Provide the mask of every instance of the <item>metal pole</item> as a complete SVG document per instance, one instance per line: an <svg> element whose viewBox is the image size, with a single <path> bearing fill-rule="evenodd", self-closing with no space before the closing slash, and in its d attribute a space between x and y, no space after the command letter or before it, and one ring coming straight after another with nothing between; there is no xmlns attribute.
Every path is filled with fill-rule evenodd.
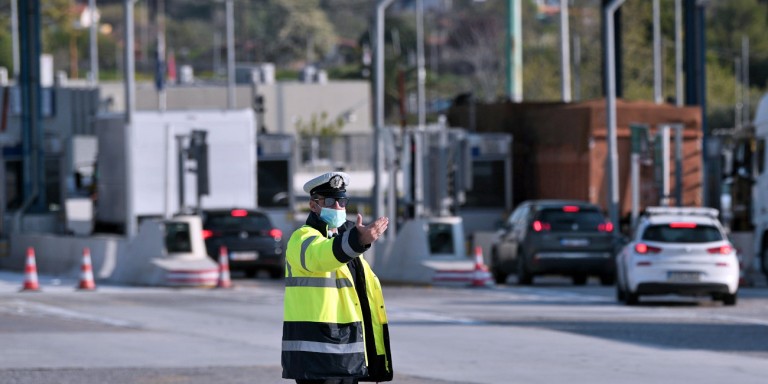
<svg viewBox="0 0 768 384"><path fill-rule="evenodd" d="M423 0L416 0L416 16L417 38L417 85L418 89L417 93L418 101L418 125L420 130L425 124L425 84L426 74L424 64L425 64L424 51L424 34L423 21L424 17L423 10Z"/></svg>
<svg viewBox="0 0 768 384"><path fill-rule="evenodd" d="M507 50L508 66L507 82L508 96L511 101L518 102L522 102L522 67L523 63L522 58L522 33L521 0L508 0L507 4L509 17L508 22Z"/></svg>
<svg viewBox="0 0 768 384"><path fill-rule="evenodd" d="M426 119L425 82L426 78L424 53L423 0L417 0L417 59L418 91L418 122L417 131L414 137L415 150L413 158L415 171L413 176L414 190L414 218L419 218L423 216L424 193L423 188L423 150L421 142L423 133L425 129Z"/></svg>
<svg viewBox="0 0 768 384"><path fill-rule="evenodd" d="M20 60L19 37L18 9L17 0L10 0L11 6L11 24L12 44L13 66L13 78L18 82L19 78L20 68Z"/></svg>
<svg viewBox="0 0 768 384"><path fill-rule="evenodd" d="M610 220L614 224L614 228L619 228L618 157L617 149L616 88L615 57L615 46L614 15L616 11L626 0L614 0L604 8L605 16L606 40L605 55L607 83L607 103L606 107L607 111L607 149L608 151L606 165L607 183L608 181L607 190L608 194L607 202Z"/></svg>
<svg viewBox="0 0 768 384"><path fill-rule="evenodd" d="M734 128L739 130L742 126L742 112L743 106L742 99L743 93L741 89L741 77L742 79L741 70L741 59L738 57L734 57L734 87L735 91L734 98L735 96L734 111Z"/></svg>
<svg viewBox="0 0 768 384"><path fill-rule="evenodd" d="M159 88L158 89L158 109L161 111L165 111L167 107L167 93L165 87L166 46L165 35L165 11L164 0L157 0L156 18L157 22L157 69L158 73L156 73Z"/></svg>
<svg viewBox="0 0 768 384"><path fill-rule="evenodd" d="M571 86L570 53L569 41L570 43L569 22L569 9L568 0L560 0L560 14L561 60L561 87L563 102L570 103L572 99Z"/></svg>
<svg viewBox="0 0 768 384"><path fill-rule="evenodd" d="M125 234L128 238L133 237L136 233L136 223L133 216L133 195L132 190L133 186L132 147L132 127L135 104L134 53L134 4L135 0L124 0L125 16L124 15L125 24L124 64L125 76L125 102L126 106L125 115L126 124L124 134L125 167L125 207L126 211L125 224Z"/></svg>
<svg viewBox="0 0 768 384"><path fill-rule="evenodd" d="M382 132L384 128L384 25L385 9L395 0L379 0L376 8L375 19L375 36L376 40L375 47L375 59L374 63L375 69L375 100L374 145L374 164L373 209L373 213L374 219L380 217L384 211L384 198L382 194L383 154L383 137ZM385 237L390 237L389 233L385 233Z"/></svg>
<svg viewBox="0 0 768 384"><path fill-rule="evenodd" d="M89 27L90 51L90 76L89 81L92 86L98 84L99 77L98 54L98 36L97 38L98 22L96 16L97 12L96 5L96 0L89 0L89 10L91 23Z"/></svg>
<svg viewBox="0 0 768 384"><path fill-rule="evenodd" d="M227 50L227 103L229 109L234 109L236 104L235 85L235 69L234 24L234 19L233 0L226 0L226 28Z"/></svg>
<svg viewBox="0 0 768 384"><path fill-rule="evenodd" d="M185 211L185 177L184 144L185 135L180 134L175 136L177 143L177 169L178 191L179 208L178 213L182 215Z"/></svg>
<svg viewBox="0 0 768 384"><path fill-rule="evenodd" d="M675 65L676 101L676 105L681 108L684 104L683 69L683 53L682 30L682 0L675 0Z"/></svg>
<svg viewBox="0 0 768 384"><path fill-rule="evenodd" d="M164 172L164 184L165 188L164 199L164 218L169 220L172 216L171 201L172 197L171 192L172 187L171 178L173 171L172 165L173 163L173 146L174 128L169 124L164 124L165 134L165 140L164 145L165 155L164 159L165 163Z"/></svg>
<svg viewBox="0 0 768 384"><path fill-rule="evenodd" d="M665 206L669 206L670 194L670 126L666 125L660 126L660 133L659 138L661 142L662 156L661 172L662 182L662 194L661 205Z"/></svg>
<svg viewBox="0 0 768 384"><path fill-rule="evenodd" d="M742 110L743 126L749 126L750 114L750 98L749 75L749 37L745 35L742 38L742 106L743 104Z"/></svg>
<svg viewBox="0 0 768 384"><path fill-rule="evenodd" d="M660 14L660 9L659 0L653 0L653 51L654 73L654 99L656 104L663 104L662 85L662 66L661 37Z"/></svg>
<svg viewBox="0 0 768 384"><path fill-rule="evenodd" d="M675 134L675 193L676 205L679 207L683 206L682 176L683 174L683 130L684 126L681 124L674 124Z"/></svg>
<svg viewBox="0 0 768 384"><path fill-rule="evenodd" d="M574 69L573 73L574 93L574 100L581 100L581 79L580 75L581 53L581 45L579 36L573 36L573 65Z"/></svg>

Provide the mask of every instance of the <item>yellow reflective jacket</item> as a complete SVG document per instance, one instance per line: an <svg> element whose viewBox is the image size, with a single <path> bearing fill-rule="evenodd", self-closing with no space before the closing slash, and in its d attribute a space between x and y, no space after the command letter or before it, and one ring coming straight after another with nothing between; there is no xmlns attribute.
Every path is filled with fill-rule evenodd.
<svg viewBox="0 0 768 384"><path fill-rule="evenodd" d="M393 375L389 342L388 324L380 282L361 254L369 247L359 245L357 229L351 221L339 229L339 234L331 239L326 237L327 226L312 212L305 226L295 230L288 243L286 253L286 263L282 352L281 358L283 370L282 377L288 379L357 378L361 381L390 381Z"/></svg>

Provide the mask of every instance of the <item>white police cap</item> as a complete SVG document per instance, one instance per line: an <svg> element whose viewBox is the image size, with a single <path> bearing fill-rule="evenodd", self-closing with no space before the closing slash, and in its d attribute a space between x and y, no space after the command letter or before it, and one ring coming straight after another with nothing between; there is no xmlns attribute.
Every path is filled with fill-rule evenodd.
<svg viewBox="0 0 768 384"><path fill-rule="evenodd" d="M314 178L304 184L303 190L309 194L319 194L328 197L345 197L346 187L349 183L350 177L346 172L329 172Z"/></svg>

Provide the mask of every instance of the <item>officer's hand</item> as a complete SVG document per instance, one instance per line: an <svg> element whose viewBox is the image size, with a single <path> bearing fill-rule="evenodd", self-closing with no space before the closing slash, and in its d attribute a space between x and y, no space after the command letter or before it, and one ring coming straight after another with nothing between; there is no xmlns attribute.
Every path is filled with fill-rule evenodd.
<svg viewBox="0 0 768 384"><path fill-rule="evenodd" d="M375 241L386 231L388 224L388 217L381 217L377 219L372 223L366 226L363 225L362 220L362 215L358 213L357 218L356 227L358 231L360 244L364 246L371 244Z"/></svg>

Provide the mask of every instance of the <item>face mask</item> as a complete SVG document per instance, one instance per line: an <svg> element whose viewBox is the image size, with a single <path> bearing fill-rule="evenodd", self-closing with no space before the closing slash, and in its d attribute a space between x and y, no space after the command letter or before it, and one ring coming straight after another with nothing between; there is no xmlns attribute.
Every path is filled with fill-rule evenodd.
<svg viewBox="0 0 768 384"><path fill-rule="evenodd" d="M337 228L344 224L346 220L346 209L339 210L328 208L322 208L320 214L320 218L325 222L332 228Z"/></svg>

